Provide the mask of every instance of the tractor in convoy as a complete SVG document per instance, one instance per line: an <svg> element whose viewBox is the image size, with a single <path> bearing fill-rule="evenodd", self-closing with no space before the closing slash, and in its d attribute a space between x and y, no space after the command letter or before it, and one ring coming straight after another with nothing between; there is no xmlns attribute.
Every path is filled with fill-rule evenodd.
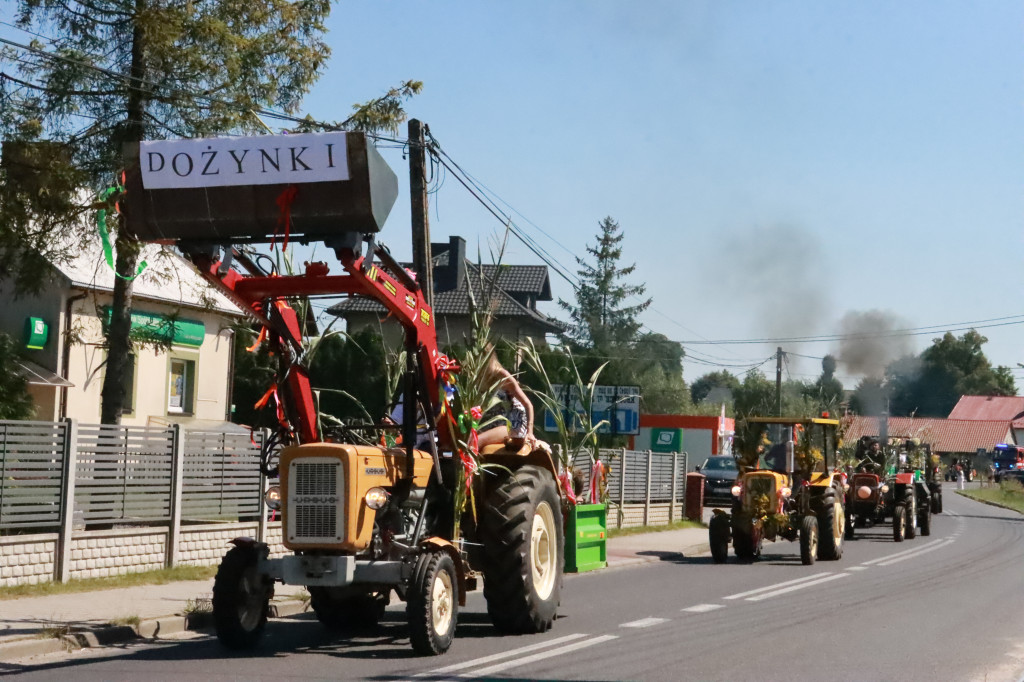
<svg viewBox="0 0 1024 682"><path fill-rule="evenodd" d="M942 512L941 483L938 477L938 465L934 462L928 445L920 445L911 440L905 441L898 450L886 452L875 438L864 436L858 443L856 455L858 462L849 480L846 508L847 517L846 528L846 539L853 539L857 529L882 524L891 518L893 539L896 543L915 538L919 529L923 536L930 535L932 514Z"/></svg>
<svg viewBox="0 0 1024 682"><path fill-rule="evenodd" d="M459 430L457 363L439 351L431 306L416 279L375 238L397 195L397 178L361 132L147 142L126 150L127 188L122 204L128 228L141 240L174 244L210 283L255 320L278 362L277 377L267 393L277 428L264 445L263 472L278 477L285 556L272 557L269 545L244 537L233 540L217 571L213 591L213 617L219 642L231 649L253 648L263 636L275 583L307 586L315 616L328 628L375 628L393 594L405 602L412 649L423 655L443 654L452 644L460 606L482 572L488 612L495 627L509 633L540 633L551 628L560 599L563 564L562 494L550 452L511 441L476 451L473 435ZM362 436L352 428L329 437L322 430L304 356L302 321L293 304L303 298L324 295L365 297L380 303L405 331L404 404L399 448ZM283 240L325 243L339 263L307 263L303 273L291 276L261 266L270 260L253 254L245 245ZM190 167L183 157L201 154L209 167L218 152L229 162L215 173L183 179L160 177L158 159L175 159L178 171ZM379 435L384 423L366 425ZM474 475L486 463L491 475Z"/></svg>
<svg viewBox="0 0 1024 682"><path fill-rule="evenodd" d="M739 475L733 490L732 510L714 509L709 525L710 547L714 563L726 562L731 541L736 558L750 563L760 557L764 540L799 540L801 561L806 565L813 564L816 559L837 560L842 556L846 517L844 506L845 475L836 471L838 420L823 418L748 418L738 432L736 455Z"/></svg>

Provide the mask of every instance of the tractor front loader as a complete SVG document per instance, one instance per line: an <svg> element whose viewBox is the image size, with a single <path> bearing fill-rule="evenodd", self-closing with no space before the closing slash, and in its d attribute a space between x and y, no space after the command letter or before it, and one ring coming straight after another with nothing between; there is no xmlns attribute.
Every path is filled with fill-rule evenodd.
<svg viewBox="0 0 1024 682"><path fill-rule="evenodd" d="M492 446L476 453L456 414L458 364L439 351L433 314L416 279L377 242L375 233L391 206L383 206L374 183L389 184L395 177L359 132L212 140L213 147L261 148L268 159L279 147L304 156L305 165L349 163L347 179L293 186L214 187L198 192L146 186L145 159L130 166L125 215L139 238L174 243L208 281L256 321L279 364L274 387L277 429L264 447L263 466L267 476L279 475L284 556L272 557L268 544L237 537L218 568L213 591L213 613L218 639L230 649L252 648L262 639L275 583L307 586L317 618L327 627L349 629L375 626L393 594L405 601L411 646L425 656L445 653L452 643L460 607L482 572L488 611L496 628L511 633L537 633L551 628L560 599L564 546L561 496L555 464L546 448ZM307 297L325 295L367 297L381 304L404 331L406 356L400 447L387 447L350 430L328 437L322 432L304 358L302 325L292 303ZM340 269L312 262L297 276L265 271L243 243L267 243L276 237L274 195L279 191L277 206L307 218L292 225L292 240L323 241L336 255ZM170 221L150 213L154 206L201 212L207 234L189 220ZM333 207L334 223L300 202L329 202L354 196ZM477 475L479 467L490 463L498 475ZM244 160L259 156L233 153L241 174ZM246 229L245 215L264 222ZM256 196L257 209L242 210ZM163 147L146 147L149 158ZM373 434L387 426L372 423ZM158 152L173 157L174 148ZM282 196L294 204L282 207Z"/></svg>

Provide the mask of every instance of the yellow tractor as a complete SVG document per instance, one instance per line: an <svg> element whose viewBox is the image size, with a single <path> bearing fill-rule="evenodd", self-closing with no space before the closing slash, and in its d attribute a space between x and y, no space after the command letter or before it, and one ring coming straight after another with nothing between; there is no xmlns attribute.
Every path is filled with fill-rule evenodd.
<svg viewBox="0 0 1024 682"><path fill-rule="evenodd" d="M708 529L713 560L717 563L726 562L730 541L738 560L753 561L760 557L763 541L781 538L791 541L799 539L802 564L811 565L816 559L839 560L842 554L845 525L845 475L836 470L839 420L826 418L770 418L756 417L747 419L737 431L736 458L740 474L734 487L731 512L715 508Z"/></svg>

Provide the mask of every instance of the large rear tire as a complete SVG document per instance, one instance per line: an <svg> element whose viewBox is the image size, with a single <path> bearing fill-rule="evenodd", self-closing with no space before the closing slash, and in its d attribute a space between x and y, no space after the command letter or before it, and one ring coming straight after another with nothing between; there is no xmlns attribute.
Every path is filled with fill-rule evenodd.
<svg viewBox="0 0 1024 682"><path fill-rule="evenodd" d="M407 613L412 647L418 653L424 655L437 655L445 653L450 647L454 638L459 607L458 582L455 566L451 556L444 552L424 552L419 558L414 572L407 603Z"/></svg>
<svg viewBox="0 0 1024 682"><path fill-rule="evenodd" d="M918 523L921 535L925 537L930 536L931 528L932 507L930 503L922 505L919 511Z"/></svg>
<svg viewBox="0 0 1024 682"><path fill-rule="evenodd" d="M504 632L526 634L548 631L554 621L559 603L562 579L564 543L561 505L554 479L548 471L534 465L527 465L506 476L494 489L481 513L479 533L483 549L484 596L487 602L488 612L495 627Z"/></svg>
<svg viewBox="0 0 1024 682"><path fill-rule="evenodd" d="M819 528L821 533L819 554L823 560L839 560L842 555L846 521L844 506L839 497L829 494L822 502L822 509L819 515Z"/></svg>
<svg viewBox="0 0 1024 682"><path fill-rule="evenodd" d="M936 514L941 514L943 511L941 486L939 486L937 490L931 494L932 513Z"/></svg>
<svg viewBox="0 0 1024 682"><path fill-rule="evenodd" d="M713 562L718 564L725 563L727 559L728 553L730 533L730 525L729 518L723 514L715 514L711 519L709 523L709 541Z"/></svg>
<svg viewBox="0 0 1024 682"><path fill-rule="evenodd" d="M906 526L906 512L905 507L901 505L897 505L893 511L893 540L898 543L904 541Z"/></svg>
<svg viewBox="0 0 1024 682"><path fill-rule="evenodd" d="M800 530L800 550L802 563L805 565L813 565L817 557L818 551L818 522L816 517L809 515L803 518Z"/></svg>
<svg viewBox="0 0 1024 682"><path fill-rule="evenodd" d="M273 581L268 577L257 572L259 548L247 546L236 546L227 552L219 567L214 581L212 605L214 622L217 636L221 643L229 649L240 650L253 648L262 637L268 617L270 599L273 594Z"/></svg>

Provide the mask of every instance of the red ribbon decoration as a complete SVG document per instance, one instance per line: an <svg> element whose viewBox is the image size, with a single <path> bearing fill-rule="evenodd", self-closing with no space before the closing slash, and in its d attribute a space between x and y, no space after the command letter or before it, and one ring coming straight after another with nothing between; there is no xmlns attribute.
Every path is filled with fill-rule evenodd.
<svg viewBox="0 0 1024 682"><path fill-rule="evenodd" d="M284 234L282 244L282 252L287 249L290 234L291 222L291 207L298 194L298 187L293 184L286 187L276 199L276 203L279 209L279 213L278 222L274 232L270 246L272 248L276 245L276 240L279 228L284 227Z"/></svg>
<svg viewBox="0 0 1024 682"><path fill-rule="evenodd" d="M267 390L267 391L254 405L255 409L261 409L266 406L272 398L275 405L277 419L280 425L285 429L291 429L285 416L283 408L278 395L276 383Z"/></svg>
<svg viewBox="0 0 1024 682"><path fill-rule="evenodd" d="M590 504L597 504L599 501L599 495L600 481L604 474L604 466L601 460L595 460L591 473L590 490Z"/></svg>
<svg viewBox="0 0 1024 682"><path fill-rule="evenodd" d="M574 505L578 503L573 487L572 478L568 470L564 470L560 473L558 478L566 494L567 499L569 503Z"/></svg>

